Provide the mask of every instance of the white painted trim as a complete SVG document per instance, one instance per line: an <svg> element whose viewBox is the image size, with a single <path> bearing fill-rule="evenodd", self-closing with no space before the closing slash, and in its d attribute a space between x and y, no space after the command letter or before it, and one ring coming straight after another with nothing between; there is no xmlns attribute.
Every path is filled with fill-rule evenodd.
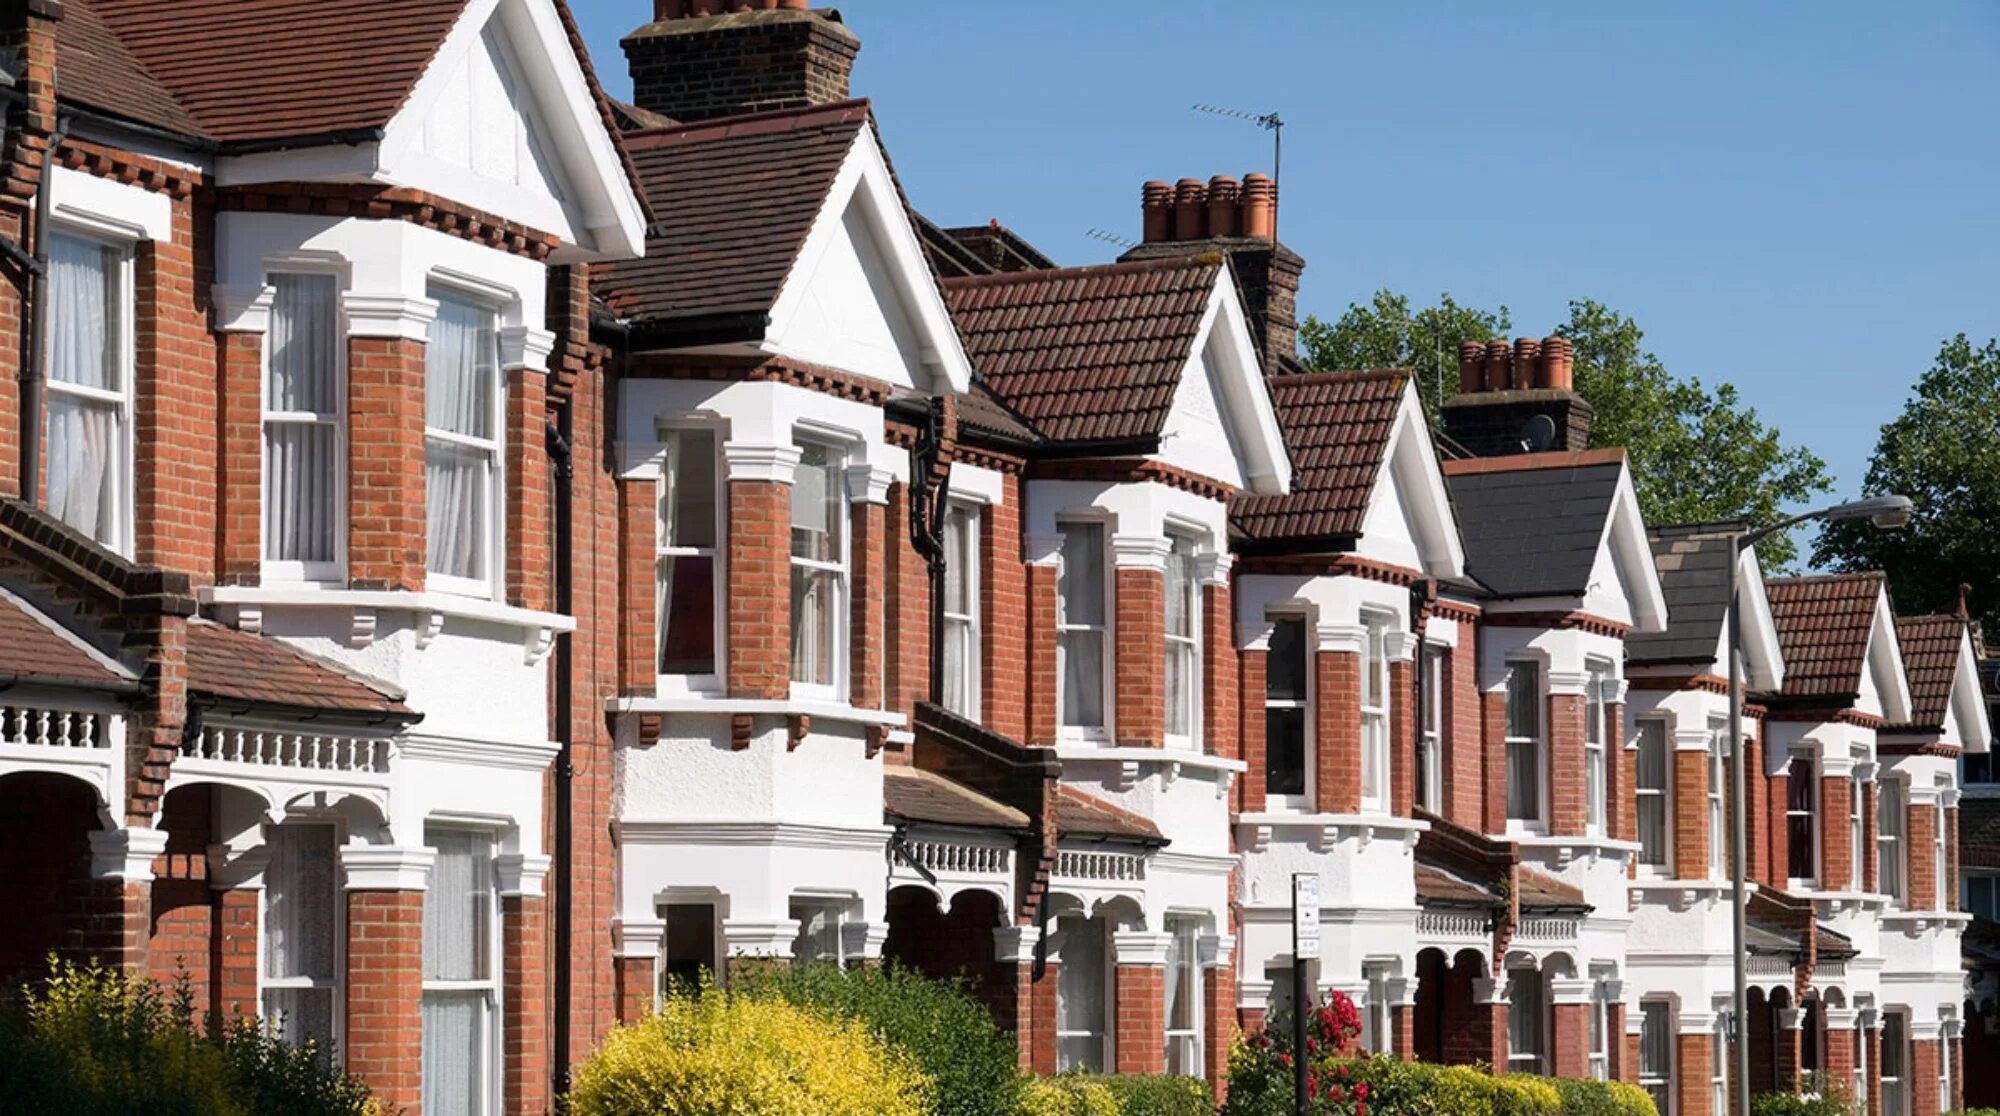
<svg viewBox="0 0 2000 1116"><path fill-rule="evenodd" d="M349 891L405 891L423 892L427 890L429 873L436 856L435 850L421 846L350 846L339 849L339 860L344 876L344 890Z"/></svg>
<svg viewBox="0 0 2000 1116"><path fill-rule="evenodd" d="M56 221L81 228L95 234L125 240L150 240L160 243L173 242L173 201L167 194L56 165L51 182L51 216Z"/></svg>
<svg viewBox="0 0 2000 1116"><path fill-rule="evenodd" d="M500 896L504 898L538 898L544 894L543 885L552 863L552 858L544 854L528 853L502 853L494 858Z"/></svg>
<svg viewBox="0 0 2000 1116"><path fill-rule="evenodd" d="M166 852L169 835L164 829L124 828L89 832L88 839L91 856L91 878L98 880L116 880L127 883L146 883L154 880L153 861Z"/></svg>
<svg viewBox="0 0 2000 1116"><path fill-rule="evenodd" d="M789 485L793 482L796 469L802 458L802 451L796 444L762 445L728 441L721 445L727 481L756 481Z"/></svg>
<svg viewBox="0 0 2000 1116"><path fill-rule="evenodd" d="M428 343L430 326L437 314L439 304L431 298L411 296L396 292L369 293L347 290L341 294L341 310L346 322L348 336L397 339Z"/></svg>
<svg viewBox="0 0 2000 1116"><path fill-rule="evenodd" d="M887 826L851 828L797 823L773 819L679 819L627 817L614 820L613 828L621 843L636 845L677 845L778 846L832 850L881 851L895 831Z"/></svg>
<svg viewBox="0 0 2000 1116"><path fill-rule="evenodd" d="M502 371L526 370L544 372L548 371L548 359L555 349L556 335L551 331L527 325L507 325L499 328L500 358Z"/></svg>
<svg viewBox="0 0 2000 1116"><path fill-rule="evenodd" d="M743 714L778 717L801 716L829 721L900 728L908 724L907 718L901 713L852 706L841 702L799 698L767 699L741 699L692 693L683 695L641 696L606 699L608 712L619 713L709 714L720 716Z"/></svg>

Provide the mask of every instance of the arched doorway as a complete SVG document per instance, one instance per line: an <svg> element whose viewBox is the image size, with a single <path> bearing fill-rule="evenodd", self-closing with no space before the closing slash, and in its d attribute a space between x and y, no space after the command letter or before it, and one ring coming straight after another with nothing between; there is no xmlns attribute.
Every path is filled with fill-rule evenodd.
<svg viewBox="0 0 2000 1116"><path fill-rule="evenodd" d="M0 777L0 847L8 850L8 868L0 878L0 979L9 983L44 972L49 953L75 955L88 952L95 943L89 913L99 888L91 878L89 834L100 828L99 801L95 789L74 777L44 772L23 772Z"/></svg>

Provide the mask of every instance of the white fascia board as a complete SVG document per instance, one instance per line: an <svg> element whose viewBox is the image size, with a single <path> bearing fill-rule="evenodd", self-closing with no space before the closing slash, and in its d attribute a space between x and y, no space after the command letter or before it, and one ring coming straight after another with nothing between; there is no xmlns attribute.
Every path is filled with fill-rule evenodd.
<svg viewBox="0 0 2000 1116"><path fill-rule="evenodd" d="M1668 620L1666 602L1637 499L1629 461L1621 464L1620 476L1600 546L1610 548L1611 558L1617 565L1632 616L1632 629L1635 634L1651 634L1665 631Z"/></svg>
<svg viewBox="0 0 2000 1116"><path fill-rule="evenodd" d="M1959 642L1960 646L1948 703L1947 716L1956 719L1963 751L1974 754L1985 754L1990 750L1992 730L1985 705L1985 700L1977 669L1977 656L1968 631L1962 631Z"/></svg>
<svg viewBox="0 0 2000 1116"><path fill-rule="evenodd" d="M1754 548L1743 548L1737 555L1738 596L1743 609L1742 628L1744 663L1749 688L1756 692L1775 693L1782 689L1785 670L1780 644L1763 577ZM1725 623L1717 658L1719 663L1726 659L1728 631Z"/></svg>
<svg viewBox="0 0 2000 1116"><path fill-rule="evenodd" d="M1436 578L1463 578L1466 561L1461 534L1413 379L1406 382L1390 444L1385 453L1383 467L1394 469L1405 490L1422 496L1411 505L1411 529L1421 542L1425 573Z"/></svg>
<svg viewBox="0 0 2000 1116"><path fill-rule="evenodd" d="M1223 420L1229 423L1239 452L1239 469L1252 493L1280 495L1291 490L1292 466L1262 371L1262 367L1230 269L1219 267L1203 323L1183 370L1182 378L1204 375L1204 355L1214 354Z"/></svg>
<svg viewBox="0 0 2000 1116"><path fill-rule="evenodd" d="M1871 672L1882 706L1882 715L1886 724L1907 724L1911 717L1912 698L1908 683L1906 668L1900 649L1900 642L1886 592L1883 588L1876 595L1869 639L1862 669Z"/></svg>
<svg viewBox="0 0 2000 1116"><path fill-rule="evenodd" d="M876 244L886 253L891 281L918 336L925 375L932 391L966 392L971 388L972 367L926 259L871 122L864 125L836 176L772 308L763 351L778 355L799 355L786 352L785 339L799 312L819 260L843 232L848 207L856 201Z"/></svg>

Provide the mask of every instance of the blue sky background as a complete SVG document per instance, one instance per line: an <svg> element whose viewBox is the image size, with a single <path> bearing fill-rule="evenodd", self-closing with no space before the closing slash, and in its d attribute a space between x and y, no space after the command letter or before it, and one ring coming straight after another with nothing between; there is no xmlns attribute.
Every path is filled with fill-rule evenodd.
<svg viewBox="0 0 2000 1116"><path fill-rule="evenodd" d="M1842 2L1628 6L1580 2L1508 6L1472 2L1215 4L1184 0L851 0L838 6L862 40L854 90L873 99L892 158L917 207L944 224L1002 221L1063 263L1104 262L1120 250L1086 235L1094 225L1137 240L1142 181L1270 169L1269 136L1250 125L1192 113L1196 101L1282 114L1287 122L1280 236L1308 260L1300 309L1329 318L1380 288L1511 309L1518 332L1544 333L1565 318L1568 299L1592 296L1637 319L1672 372L1734 382L1767 419L1829 461L1844 494L1859 489L1879 425L1895 414L1943 339L1961 330L1982 340L2000 333L2000 3L1965 0L1897 4ZM650 0L572 0L603 78L616 96L630 92L618 39L650 15Z"/></svg>

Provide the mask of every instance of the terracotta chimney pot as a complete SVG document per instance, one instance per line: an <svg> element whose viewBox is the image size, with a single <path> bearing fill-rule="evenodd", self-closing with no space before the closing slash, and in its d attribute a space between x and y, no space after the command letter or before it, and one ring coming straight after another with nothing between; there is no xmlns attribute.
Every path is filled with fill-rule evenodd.
<svg viewBox="0 0 2000 1116"><path fill-rule="evenodd" d="M1205 184L1195 178L1185 178L1176 183L1174 239L1182 241L1203 239L1206 213L1207 193Z"/></svg>
<svg viewBox="0 0 2000 1116"><path fill-rule="evenodd" d="M1459 345L1459 389L1462 394L1477 394L1483 390L1483 361L1485 348L1481 343L1467 340Z"/></svg>
<svg viewBox="0 0 2000 1116"><path fill-rule="evenodd" d="M1485 390L1491 392L1510 390L1511 382L1511 348L1506 339L1495 338L1489 341L1486 346L1484 368Z"/></svg>
<svg viewBox="0 0 2000 1116"><path fill-rule="evenodd" d="M692 14L698 17L722 13L727 10L727 0L691 0L691 6Z"/></svg>
<svg viewBox="0 0 2000 1116"><path fill-rule="evenodd" d="M1172 233L1174 212L1174 190L1169 184L1156 180L1143 183L1142 190L1143 241L1147 243L1167 242L1173 239Z"/></svg>
<svg viewBox="0 0 2000 1116"><path fill-rule="evenodd" d="M1530 337L1516 338L1514 343L1512 379L1514 388L1536 388L1546 386L1541 380L1540 355L1540 342Z"/></svg>
<svg viewBox="0 0 2000 1116"><path fill-rule="evenodd" d="M655 16L655 21L661 21L682 18L688 14L688 0L655 0L654 10Z"/></svg>
<svg viewBox="0 0 2000 1116"><path fill-rule="evenodd" d="M1251 173L1244 176L1241 189L1242 211L1241 234L1247 237L1269 239L1275 238L1277 197L1275 183L1266 175Z"/></svg>
<svg viewBox="0 0 2000 1116"><path fill-rule="evenodd" d="M1239 189L1237 181L1232 177L1219 175L1212 178L1207 186L1208 200L1208 236L1213 237L1233 237L1237 235L1237 221L1239 206Z"/></svg>
<svg viewBox="0 0 2000 1116"><path fill-rule="evenodd" d="M778 0L776 7L783 10L808 10L809 6L809 0Z"/></svg>
<svg viewBox="0 0 2000 1116"><path fill-rule="evenodd" d="M1570 339L1559 336L1551 336L1542 341L1543 386L1565 391L1573 390L1573 344Z"/></svg>

